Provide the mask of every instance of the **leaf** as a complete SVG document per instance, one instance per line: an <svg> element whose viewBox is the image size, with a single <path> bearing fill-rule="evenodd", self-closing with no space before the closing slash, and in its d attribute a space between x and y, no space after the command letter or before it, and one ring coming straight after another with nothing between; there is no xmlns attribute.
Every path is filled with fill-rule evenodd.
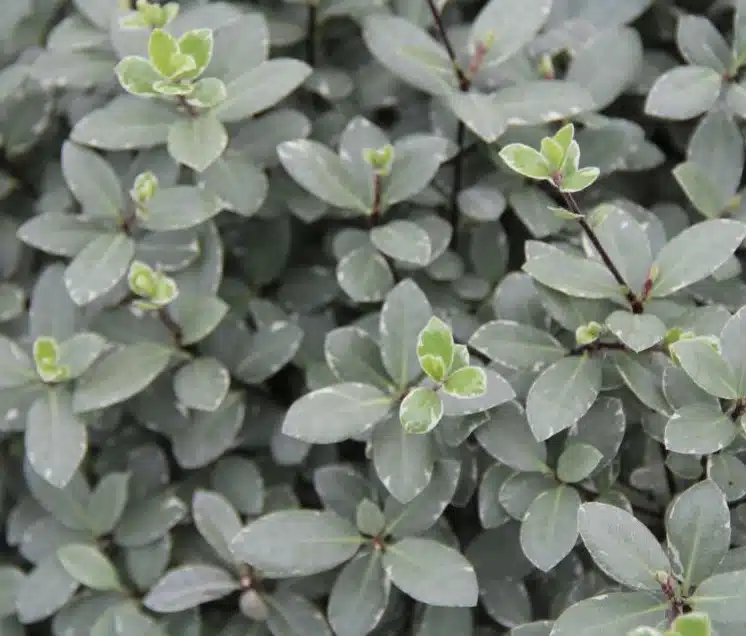
<svg viewBox="0 0 746 636"><path fill-rule="evenodd" d="M70 481L80 465L88 447L88 438L85 422L74 413L72 395L67 391L61 388L48 390L35 400L28 412L24 442L27 457L34 471L55 487L62 488Z"/></svg>
<svg viewBox="0 0 746 636"><path fill-rule="evenodd" d="M177 399L188 408L204 411L215 411L227 396L230 384L230 376L226 368L216 358L200 357L181 367L174 375L174 389Z"/></svg>
<svg viewBox="0 0 746 636"><path fill-rule="evenodd" d="M721 191L709 178L705 171L696 163L689 161L678 164L673 170L672 174L694 207L705 217L712 218L719 216L728 205L728 195L726 191Z"/></svg>
<svg viewBox="0 0 746 636"><path fill-rule="evenodd" d="M695 594L688 599L693 604L695 611L707 613L711 620L717 623L743 625L743 605L746 600L746 571L737 571L713 575L701 583L697 589Z"/></svg>
<svg viewBox="0 0 746 636"><path fill-rule="evenodd" d="M186 427L175 430L172 434L172 445L175 458L182 467L192 469L204 466L216 460L232 446L244 420L246 412L246 406L239 391L230 392L215 411L197 411L193 413Z"/></svg>
<svg viewBox="0 0 746 636"><path fill-rule="evenodd" d="M574 547L578 536L578 513L581 503L580 497L574 488L564 485L540 494L529 507L523 519L520 531L521 546L527 558L542 571L547 572L556 566Z"/></svg>
<svg viewBox="0 0 746 636"><path fill-rule="evenodd" d="M88 545L71 543L60 548L57 552L60 563L71 576L85 586L94 590L121 590L121 585L117 572L113 564L95 547Z"/></svg>
<svg viewBox="0 0 746 636"><path fill-rule="evenodd" d="M218 493L202 490L196 490L192 500L192 513L195 526L204 539L227 564L233 565L235 560L230 547L232 539L241 531L241 521L238 515L228 500Z"/></svg>
<svg viewBox="0 0 746 636"><path fill-rule="evenodd" d="M394 388L383 365L378 344L370 334L360 328L352 326L335 328L326 335L324 345L325 361L340 382L359 382L373 385L386 392L393 392Z"/></svg>
<svg viewBox="0 0 746 636"><path fill-rule="evenodd" d="M100 409L125 401L146 388L167 366L171 357L171 350L153 343L142 343L124 346L105 356L97 362L78 380L73 395L73 408L76 413L83 413Z"/></svg>
<svg viewBox="0 0 746 636"><path fill-rule="evenodd" d="M426 434L435 428L443 416L443 404L436 392L431 389L423 387L416 387L409 392L401 402L399 410L399 418L402 426L408 434Z"/></svg>
<svg viewBox="0 0 746 636"><path fill-rule="evenodd" d="M425 489L433 474L435 458L435 444L431 435L409 434L395 415L378 424L373 432L372 443L373 464L378 477L389 492L402 503L408 503Z"/></svg>
<svg viewBox="0 0 746 636"><path fill-rule="evenodd" d="M321 200L336 207L364 212L368 211L365 202L365 193L357 191L357 183L339 157L328 148L316 141L300 139L281 143L277 148L277 153L281 163L290 176L303 188Z"/></svg>
<svg viewBox="0 0 746 636"><path fill-rule="evenodd" d="M177 524L184 518L188 511L187 507L181 499L167 492L163 492L151 496L128 506L115 530L114 537L116 543L121 546L129 548L143 547L162 538Z"/></svg>
<svg viewBox="0 0 746 636"><path fill-rule="evenodd" d="M414 134L401 139L394 144L394 158L389 177L384 180L381 197L383 205L387 207L414 197L427 187L436 174L440 166L448 157L448 144L444 138L430 135Z"/></svg>
<svg viewBox="0 0 746 636"><path fill-rule="evenodd" d="M78 581L71 577L62 566L56 554L52 553L39 562L23 581L19 587L16 599L16 611L19 621L24 624L36 623L53 615L70 601L79 585Z"/></svg>
<svg viewBox="0 0 746 636"><path fill-rule="evenodd" d="M558 248L543 244L539 253L531 253L531 247L536 244L531 241L527 243L527 259L522 268L527 273L533 278L546 286L571 296L582 298L597 299L612 298L620 296L619 286L607 269L600 262L572 255L562 251Z"/></svg>
<svg viewBox="0 0 746 636"><path fill-rule="evenodd" d="M286 590L280 590L270 595L265 596L264 600L269 610L266 624L272 634L287 636L332 636L331 631L323 615L312 602L304 597Z"/></svg>
<svg viewBox="0 0 746 636"><path fill-rule="evenodd" d="M709 339L700 337L688 339L682 339L670 345L670 350L676 357L679 364L693 381L709 394L726 399L736 399L740 396L738 384L739 382L727 362L713 346Z"/></svg>
<svg viewBox="0 0 746 636"><path fill-rule="evenodd" d="M740 185L744 162L744 146L739 141L738 126L732 115L723 109L710 112L701 119L690 139L687 150L688 161L694 163L716 190L718 197L725 199L721 208L717 210L718 214L727 207L728 201L736 192Z"/></svg>
<svg viewBox="0 0 746 636"><path fill-rule="evenodd" d="M487 377L485 372L482 368L474 366L468 366L457 370L449 375L441 389L449 395L459 398L474 398L479 397L485 394L487 389Z"/></svg>
<svg viewBox="0 0 746 636"><path fill-rule="evenodd" d="M106 161L94 152L66 140L62 147L61 164L64 177L68 186L75 197L80 203L86 215L98 218L103 218L117 221L124 210L124 199L121 185L117 174Z"/></svg>
<svg viewBox="0 0 746 636"><path fill-rule="evenodd" d="M610 28L599 31L573 55L565 79L588 90L598 111L605 109L619 97L639 73L643 62L643 44L638 33L633 27ZM603 73L594 72L599 56L606 56L615 60L615 64Z"/></svg>
<svg viewBox="0 0 746 636"><path fill-rule="evenodd" d="M482 394L475 397L455 397L444 391L440 391L440 397L443 402L445 416L462 416L481 413L515 398L516 394L511 385L507 380L490 368L480 368L486 380L485 390Z"/></svg>
<svg viewBox="0 0 746 636"><path fill-rule="evenodd" d="M469 341L469 346L496 362L510 369L539 369L564 357L566 352L563 346L550 334L534 327L507 320L494 320L484 324L475 331Z"/></svg>
<svg viewBox="0 0 746 636"><path fill-rule="evenodd" d="M69 377L74 380L90 368L93 363L108 349L109 344L102 336L93 332L80 332L60 344L59 351L59 364L69 368Z"/></svg>
<svg viewBox="0 0 746 636"><path fill-rule="evenodd" d="M572 443L567 445L558 459L557 468L557 478L566 483L577 483L587 478L597 467L603 458L603 454L593 446L583 443Z"/></svg>
<svg viewBox="0 0 746 636"><path fill-rule="evenodd" d="M614 355L613 359L616 370L632 393L646 406L661 414L670 415L671 409L663 394L660 375L652 369L652 364L631 353L621 352Z"/></svg>
<svg viewBox="0 0 746 636"><path fill-rule="evenodd" d="M699 66L678 66L666 72L657 79L648 94L645 104L645 113L652 116L672 120L686 120L697 116L710 109L715 102L721 89L722 83L721 75L710 68Z"/></svg>
<svg viewBox="0 0 746 636"><path fill-rule="evenodd" d="M380 251L390 257L403 262L423 266L427 265L431 261L432 247L429 236L426 231L414 223L402 220L395 220L383 225L375 227L371 230L370 238L373 245Z"/></svg>
<svg viewBox="0 0 746 636"><path fill-rule="evenodd" d="M213 489L223 495L241 515L258 516L264 504L265 492L264 482L256 463L250 460L228 454L217 461L213 469L210 482Z"/></svg>
<svg viewBox="0 0 746 636"><path fill-rule="evenodd" d="M544 443L537 441L529 426L525 411L518 402L511 401L492 409L489 413L489 420L483 425L478 427L474 434L480 445L492 456L506 466L518 471L529 472L547 472L547 452Z"/></svg>
<svg viewBox="0 0 746 636"><path fill-rule="evenodd" d="M682 591L686 594L714 572L729 549L731 537L730 514L725 496L716 483L708 479L693 485L675 498L667 511L665 520L668 551L671 556L674 573L682 582Z"/></svg>
<svg viewBox="0 0 746 636"><path fill-rule="evenodd" d="M679 408L670 418L665 427L665 447L671 451L691 455L702 455L714 453L728 446L735 438L737 434L737 427L728 415L724 414L718 404L706 403L696 403Z"/></svg>
<svg viewBox="0 0 746 636"><path fill-rule="evenodd" d="M660 298L670 295L711 275L730 258L746 237L746 225L732 220L717 219L698 223L684 230L665 245L656 257L656 265L659 272L651 290L651 297Z"/></svg>
<svg viewBox="0 0 746 636"><path fill-rule="evenodd" d="M24 573L20 569L10 566L2 566L0 569L0 618L12 617L16 613L15 604L15 600L19 589L25 577Z"/></svg>
<svg viewBox="0 0 746 636"><path fill-rule="evenodd" d="M508 126L528 126L562 120L581 113L592 111L595 107L591 94L584 88L572 82L561 80L541 80L524 81L499 89L493 93L493 98L498 105L500 111Z"/></svg>
<svg viewBox="0 0 746 636"><path fill-rule="evenodd" d="M742 355L746 347L746 305L729 318L723 327L720 333L721 355L728 365L737 381L737 391L740 396L746 395L746 356Z"/></svg>
<svg viewBox="0 0 746 636"><path fill-rule="evenodd" d="M498 65L510 58L528 43L532 41L548 18L552 4L552 0L491 0L478 14L471 28L470 39L470 47L488 41L493 43L489 48L485 57L484 64L487 68Z"/></svg>
<svg viewBox="0 0 746 636"><path fill-rule="evenodd" d="M137 148L148 148L164 144L167 138L168 130L175 118L174 112L167 106L161 103L128 95L116 97L104 107L92 111L77 122L69 136L72 141L103 150L131 150Z"/></svg>
<svg viewBox="0 0 746 636"><path fill-rule="evenodd" d="M446 94L445 99L446 103L458 118L462 122L474 133L487 143L494 143L505 132L506 126L504 118L499 110L499 106L492 96L476 92L469 92L453 91Z"/></svg>
<svg viewBox="0 0 746 636"><path fill-rule="evenodd" d="M152 611L160 613L170 613L183 611L226 596L239 588L238 582L223 569L209 565L185 565L170 571L152 587L143 601L144 606Z"/></svg>
<svg viewBox="0 0 746 636"><path fill-rule="evenodd" d="M476 575L473 567L466 558L454 549L432 540L420 538L407 538L387 547L383 557L384 570L395 586L416 600L429 605L449 607L474 607L478 600L478 588Z"/></svg>
<svg viewBox="0 0 746 636"><path fill-rule="evenodd" d="M323 444L336 443L362 434L384 418L390 411L393 399L369 384L346 382L308 393L292 404L285 417L282 428L284 434L310 443Z"/></svg>
<svg viewBox="0 0 746 636"><path fill-rule="evenodd" d="M433 474L426 488L412 500L404 504L391 497L387 499L385 507L385 514L387 522L385 533L400 537L416 535L421 534L435 525L452 499L456 491L461 473L461 465L457 460L444 459L438 461L434 466Z"/></svg>
<svg viewBox="0 0 746 636"><path fill-rule="evenodd" d="M685 14L680 16L677 27L676 36L677 45L682 55L687 61L691 65L708 67L721 74L726 74L733 58L728 45L712 23L707 18Z"/></svg>
<svg viewBox="0 0 746 636"><path fill-rule="evenodd" d="M387 295L380 314L380 331L381 353L384 366L399 387L404 388L416 379L420 372L416 349L420 331L426 325L433 313L427 297L411 279L405 279L393 288Z"/></svg>
<svg viewBox="0 0 746 636"><path fill-rule="evenodd" d="M331 569L346 562L354 556L362 543L362 538L352 524L333 513L307 510L287 510L268 514L252 522L237 534L232 542L232 550L238 559L259 569L270 578L311 575Z"/></svg>
<svg viewBox="0 0 746 636"><path fill-rule="evenodd" d="M537 440L543 441L572 426L589 410L597 398L601 388L602 365L600 360L584 355L567 357L556 362L542 372L531 386L526 399L526 411L529 423Z"/></svg>
<svg viewBox="0 0 746 636"><path fill-rule="evenodd" d="M359 303L381 302L394 285L395 279L386 259L371 246L364 245L347 253L338 263L336 273L337 281L345 293L353 300Z"/></svg>
<svg viewBox="0 0 746 636"><path fill-rule="evenodd" d="M407 83L427 93L438 95L446 93L457 87L452 64L445 49L424 31L404 18L384 14L365 17L363 24L363 38L368 49L380 64Z"/></svg>
<svg viewBox="0 0 746 636"><path fill-rule="evenodd" d="M160 232L182 230L196 227L218 214L220 207L214 196L208 192L192 186L179 185L171 187L159 189L147 205L147 215L138 221L141 226L151 231Z"/></svg>
<svg viewBox="0 0 746 636"><path fill-rule="evenodd" d="M612 593L586 599L572 605L556 620L551 632L551 636L627 636L630 631L642 625L657 627L664 619L667 604L649 594L640 592Z"/></svg>
<svg viewBox="0 0 746 636"><path fill-rule="evenodd" d="M660 587L655 577L657 571L670 571L670 563L657 541L647 528L631 514L619 508L606 504L593 502L582 504L579 514L579 531L585 545L598 567L610 577L628 587L657 593Z"/></svg>
<svg viewBox="0 0 746 636"><path fill-rule="evenodd" d="M29 384L38 382L38 376L31 360L24 350L12 340L4 336L0 335L0 389L15 389Z"/></svg>
<svg viewBox="0 0 746 636"><path fill-rule="evenodd" d="M328 605L328 616L330 624L338 636L357 636L368 633L379 623L388 604L390 585L381 564L381 552L377 550L364 550L344 566L337 577L331 590Z"/></svg>
<svg viewBox="0 0 746 636"><path fill-rule="evenodd" d="M162 76L147 59L137 56L126 56L118 62L114 69L114 71L121 86L129 93L134 96L141 97L151 97L158 94L154 86L157 82L162 81Z"/></svg>
<svg viewBox="0 0 746 636"><path fill-rule="evenodd" d="M289 95L308 78L313 70L306 63L290 58L274 58L244 72L226 83L227 98L212 111L222 123L233 123L248 119L255 115L272 107Z"/></svg>
<svg viewBox="0 0 746 636"><path fill-rule="evenodd" d="M666 326L657 316L650 314L634 314L628 311L619 310L612 313L607 319L606 324L610 331L631 350L637 353L649 349L663 340L667 330Z"/></svg>
<svg viewBox="0 0 746 636"><path fill-rule="evenodd" d="M550 180L552 175L550 166L547 161L541 153L527 145L518 143L505 145L499 153L500 157L510 169L525 177L532 179L546 180Z"/></svg>
<svg viewBox="0 0 746 636"><path fill-rule="evenodd" d="M129 487L130 477L128 473L121 473L111 472L101 479L91 495L87 503L86 512L92 529L97 536L111 533L122 515L129 496Z"/></svg>
<svg viewBox="0 0 746 636"><path fill-rule="evenodd" d="M237 365L234 370L234 375L245 382L251 384L260 384L273 376L294 359L301 346L304 336L303 331L294 322L277 320L266 326L261 326L253 335L250 349Z"/></svg>
<svg viewBox="0 0 746 636"><path fill-rule="evenodd" d="M198 172L203 172L221 156L228 143L228 135L225 127L217 117L212 114L204 114L198 117L188 117L177 120L169 127L167 142L168 152L174 160Z"/></svg>
<svg viewBox="0 0 746 636"><path fill-rule="evenodd" d="M90 304L111 290L125 275L135 252L135 243L131 238L123 233L111 233L102 235L94 240L81 250L67 268L64 277L65 286L72 300L79 306Z"/></svg>
<svg viewBox="0 0 746 636"><path fill-rule="evenodd" d="M100 236L109 233L77 215L53 211L43 213L28 220L18 229L17 237L27 244L38 249L53 255L73 257L79 253L84 247Z"/></svg>

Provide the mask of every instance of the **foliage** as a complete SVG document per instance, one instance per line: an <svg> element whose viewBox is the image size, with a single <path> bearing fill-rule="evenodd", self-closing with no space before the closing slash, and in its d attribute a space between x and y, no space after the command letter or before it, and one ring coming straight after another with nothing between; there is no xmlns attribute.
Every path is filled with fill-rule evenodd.
<svg viewBox="0 0 746 636"><path fill-rule="evenodd" d="M0 94L0 517L4 543L0 574L0 636L490 636L740 636L746 632L746 291L742 269L746 219L743 179L746 108L746 0L203 0L3 0Z"/></svg>

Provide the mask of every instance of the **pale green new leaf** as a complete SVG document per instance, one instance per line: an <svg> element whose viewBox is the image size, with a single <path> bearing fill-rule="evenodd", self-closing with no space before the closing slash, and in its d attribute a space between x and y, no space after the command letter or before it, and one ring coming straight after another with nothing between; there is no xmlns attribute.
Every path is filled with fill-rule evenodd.
<svg viewBox="0 0 746 636"><path fill-rule="evenodd" d="M399 418L402 426L408 434L426 434L436 427L443 415L443 404L436 392L431 389L423 387L417 387L408 393L401 403L399 410Z"/></svg>

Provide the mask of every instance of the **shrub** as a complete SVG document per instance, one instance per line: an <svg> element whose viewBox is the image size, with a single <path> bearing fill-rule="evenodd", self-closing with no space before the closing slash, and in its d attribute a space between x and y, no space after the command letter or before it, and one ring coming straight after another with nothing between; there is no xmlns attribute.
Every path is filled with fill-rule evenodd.
<svg viewBox="0 0 746 636"><path fill-rule="evenodd" d="M741 189L746 111L746 3L741 0L294 0L216 1L10 0L4 4L0 103L0 512L5 543L0 569L0 634L72 636L441 636L740 636L746 632L746 296L740 253L746 238L746 209Z"/></svg>

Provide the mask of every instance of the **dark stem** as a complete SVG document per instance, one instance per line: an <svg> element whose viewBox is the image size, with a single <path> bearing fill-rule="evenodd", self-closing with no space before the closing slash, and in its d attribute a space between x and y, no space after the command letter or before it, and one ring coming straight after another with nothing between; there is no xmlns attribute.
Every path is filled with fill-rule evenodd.
<svg viewBox="0 0 746 636"><path fill-rule="evenodd" d="M180 347L182 344L183 333L180 326L171 315L167 307L162 307L158 309L158 317L171 334L175 344Z"/></svg>
<svg viewBox="0 0 746 636"><path fill-rule="evenodd" d="M569 352L570 356L582 355L584 353L592 353L600 351L613 351L632 352L632 350L622 343L612 343L599 341L595 341L585 345L580 345L576 347ZM655 345L644 351L667 354L665 347L661 345Z"/></svg>
<svg viewBox="0 0 746 636"><path fill-rule="evenodd" d="M739 398L736 402L732 411L730 415L732 421L737 422L740 417L746 413L746 398Z"/></svg>
<svg viewBox="0 0 746 636"><path fill-rule="evenodd" d="M644 309L643 303L637 295L633 292L601 243L592 227L591 227L586 218L581 212L577 203L571 193L561 192L566 205L570 211L576 215L579 223L584 232L591 242L601 258L604 264L620 286L625 290L625 296L631 307L633 313L638 314L643 313Z"/></svg>
<svg viewBox="0 0 746 636"><path fill-rule="evenodd" d="M376 173L374 175L374 190L373 203L371 213L371 224L376 225L380 217L380 210L382 199L382 177Z"/></svg>
<svg viewBox="0 0 746 636"><path fill-rule="evenodd" d="M469 89L471 82L461 67L459 63L452 44L448 36L440 14L435 4L435 0L427 0L428 4L430 10L440 37L445 47L454 69L455 74L461 90L466 91Z"/></svg>
<svg viewBox="0 0 746 636"><path fill-rule="evenodd" d="M185 96L179 94L178 98L178 102L190 117L195 118L199 116L200 112L196 107L189 103Z"/></svg>
<svg viewBox="0 0 746 636"><path fill-rule="evenodd" d="M308 6L306 29L306 60L309 66L315 67L317 59L317 18L318 10L315 0L311 0Z"/></svg>
<svg viewBox="0 0 746 636"><path fill-rule="evenodd" d="M451 242L452 247L456 248L458 232L458 197L462 187L463 175L463 160L466 132L466 128L463 122L459 118L457 132L457 153L453 165L453 181L449 199L450 219L453 230ZM440 14L433 0L427 0L432 15L441 40L445 47L452 64L459 88L463 92L468 92L471 86L471 75L476 71L485 53L475 55L470 66L470 74L465 73L458 61L454 48L448 36ZM475 67L472 72L471 66Z"/></svg>

